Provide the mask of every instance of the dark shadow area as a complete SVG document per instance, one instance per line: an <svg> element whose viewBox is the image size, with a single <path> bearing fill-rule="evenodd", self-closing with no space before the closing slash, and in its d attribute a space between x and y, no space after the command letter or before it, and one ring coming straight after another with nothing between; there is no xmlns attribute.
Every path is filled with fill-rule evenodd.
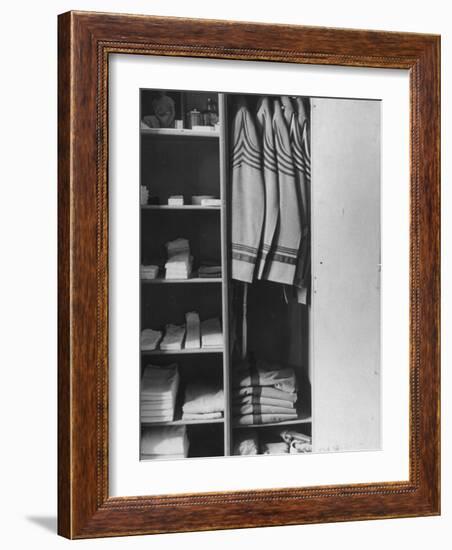
<svg viewBox="0 0 452 550"><path fill-rule="evenodd" d="M55 533L57 532L57 518L54 516L29 516L25 519L39 526L48 531Z"/></svg>

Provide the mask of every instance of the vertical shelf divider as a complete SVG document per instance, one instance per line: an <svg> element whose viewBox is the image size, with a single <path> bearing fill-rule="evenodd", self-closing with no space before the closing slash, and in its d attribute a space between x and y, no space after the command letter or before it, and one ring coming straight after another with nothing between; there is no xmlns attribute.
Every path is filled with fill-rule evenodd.
<svg viewBox="0 0 452 550"><path fill-rule="evenodd" d="M227 165L227 125L226 98L224 93L218 93L218 100L220 127L219 145L220 175L221 221L221 253L222 275L222 311L224 348L223 353L223 384L225 405L224 416L224 455L228 457L231 453L231 417L230 394L230 362L229 339L229 272L228 249L228 210Z"/></svg>

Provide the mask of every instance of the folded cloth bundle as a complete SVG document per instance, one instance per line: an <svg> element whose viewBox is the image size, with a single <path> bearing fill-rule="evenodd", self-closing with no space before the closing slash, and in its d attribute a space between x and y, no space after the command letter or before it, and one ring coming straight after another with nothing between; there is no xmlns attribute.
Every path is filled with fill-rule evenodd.
<svg viewBox="0 0 452 550"><path fill-rule="evenodd" d="M156 427L149 427L143 428L141 436L141 459L158 458L184 458L188 456L189 442L186 430L186 426L160 426Z"/></svg>
<svg viewBox="0 0 452 550"><path fill-rule="evenodd" d="M250 394L252 395L243 395L239 397L233 397L232 402L233 406L241 406L249 404L254 405L266 406L270 405L284 408L289 409L293 409L295 406L294 402L289 400L285 400L262 396L260 397Z"/></svg>
<svg viewBox="0 0 452 550"><path fill-rule="evenodd" d="M185 316L186 320L186 330L185 349L197 349L201 347L200 330L200 321L199 316L197 312L187 312Z"/></svg>
<svg viewBox="0 0 452 550"><path fill-rule="evenodd" d="M177 393L179 385L179 376L177 364L173 364L168 366L161 366L149 365L145 367L141 381L140 417L142 422L172 421L174 418L174 412Z"/></svg>
<svg viewBox="0 0 452 550"><path fill-rule="evenodd" d="M232 411L234 415L245 415L250 414L254 415L267 414L290 414L297 413L293 407L286 407L271 405L249 404L244 404L242 405L233 405Z"/></svg>
<svg viewBox="0 0 452 550"><path fill-rule="evenodd" d="M156 278L157 278L159 271L159 266L157 265L141 265L140 272L141 279L148 280L152 280Z"/></svg>
<svg viewBox="0 0 452 550"><path fill-rule="evenodd" d="M188 413L184 412L182 418L185 420L205 420L218 419L223 417L223 413L222 412L200 413Z"/></svg>
<svg viewBox="0 0 452 550"><path fill-rule="evenodd" d="M235 417L235 421L236 425L252 425L259 424L276 423L288 421L297 419L297 412L284 414L280 413L264 413L248 414Z"/></svg>
<svg viewBox="0 0 452 550"><path fill-rule="evenodd" d="M312 452L312 444L310 443L293 440L290 444L290 453L292 454L303 453L307 453Z"/></svg>
<svg viewBox="0 0 452 550"><path fill-rule="evenodd" d="M234 442L233 455L255 455L259 454L259 440L257 431L253 429L248 429L244 430L238 430L234 432Z"/></svg>
<svg viewBox="0 0 452 550"><path fill-rule="evenodd" d="M245 386L243 387L233 389L232 394L232 398L240 398L248 395L259 398L265 397L283 400L284 401L290 401L294 404L297 400L297 393L290 393L279 390L269 386Z"/></svg>
<svg viewBox="0 0 452 550"><path fill-rule="evenodd" d="M262 454L289 454L289 443L282 441L284 442L267 442L262 444L261 449Z"/></svg>
<svg viewBox="0 0 452 550"><path fill-rule="evenodd" d="M280 433L281 438L290 445L290 453L306 453L312 451L312 438L295 430L287 429L283 429Z"/></svg>
<svg viewBox="0 0 452 550"><path fill-rule="evenodd" d="M186 279L190 276L192 268L193 258L190 253L189 243L187 239L180 239L182 238L166 243L168 259L165 265L166 270L165 277L168 279Z"/></svg>
<svg viewBox="0 0 452 550"><path fill-rule="evenodd" d="M141 333L141 350L146 351L150 351L156 349L156 348L162 337L162 332L151 329L144 329Z"/></svg>
<svg viewBox="0 0 452 550"><path fill-rule="evenodd" d="M141 185L140 190L141 199L140 201L142 205L144 205L148 204L149 194L149 192L146 186Z"/></svg>
<svg viewBox="0 0 452 550"><path fill-rule="evenodd" d="M188 383L185 392L185 396L184 403L182 407L183 414L182 419L188 418L185 415L208 415L212 413L219 413L220 416L209 417L205 416L205 418L220 418L224 410L224 393L220 383L199 381Z"/></svg>
<svg viewBox="0 0 452 550"><path fill-rule="evenodd" d="M297 387L295 374L293 368L289 367L282 367L278 364L274 364L261 360L257 360L255 364L251 365L247 362L243 362L235 371L234 385L239 387L248 386L271 386L284 392L293 393L296 391Z"/></svg>
<svg viewBox="0 0 452 550"><path fill-rule="evenodd" d="M221 326L219 318L211 318L201 322L201 330L202 348L215 348L223 346L223 338Z"/></svg>
<svg viewBox="0 0 452 550"><path fill-rule="evenodd" d="M168 324L165 331L164 337L160 344L160 349L168 351L174 350L178 350L182 349L185 335L185 325L180 326L176 325Z"/></svg>
<svg viewBox="0 0 452 550"><path fill-rule="evenodd" d="M198 276L201 278L217 278L221 277L222 274L221 265L215 264L206 264L202 263L198 270Z"/></svg>

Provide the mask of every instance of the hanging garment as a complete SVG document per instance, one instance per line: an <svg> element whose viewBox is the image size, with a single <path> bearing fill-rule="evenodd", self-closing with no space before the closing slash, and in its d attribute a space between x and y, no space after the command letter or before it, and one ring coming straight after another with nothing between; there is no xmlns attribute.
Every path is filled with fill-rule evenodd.
<svg viewBox="0 0 452 550"><path fill-rule="evenodd" d="M296 174L292 155L289 132L281 107L279 100L274 100L273 126L278 170L279 200L279 222L274 241L267 258L268 266L263 278L283 284L292 285L294 281L301 235L300 208L298 198Z"/></svg>
<svg viewBox="0 0 452 550"><path fill-rule="evenodd" d="M290 135L292 146L293 156L296 169L302 214L301 218L302 224L302 236L299 250L297 267L295 277L294 284L297 289L297 299L299 303L307 303L307 295L310 271L309 269L310 255L309 214L310 176L310 164L308 116L302 98L296 97L297 109L297 113L293 114L290 126Z"/></svg>
<svg viewBox="0 0 452 550"><path fill-rule="evenodd" d="M257 274L258 279L262 278L264 271L268 254L271 248L277 227L279 216L279 198L278 177L275 144L272 123L272 113L270 99L264 96L259 106L256 115L258 131L262 139L263 167L263 174L265 194L265 207L263 236L260 256Z"/></svg>
<svg viewBox="0 0 452 550"><path fill-rule="evenodd" d="M253 278L259 251L263 224L265 202L261 155L261 148L253 119L246 105L242 103L239 107L234 118L232 134L233 142L231 163L232 169L232 277L240 281L251 282Z"/></svg>

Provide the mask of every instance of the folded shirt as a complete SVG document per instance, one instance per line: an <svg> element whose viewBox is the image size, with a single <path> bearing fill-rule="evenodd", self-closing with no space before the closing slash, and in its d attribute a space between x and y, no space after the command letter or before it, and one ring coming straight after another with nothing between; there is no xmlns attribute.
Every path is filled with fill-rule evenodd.
<svg viewBox="0 0 452 550"><path fill-rule="evenodd" d="M182 407L183 413L189 413L193 414L219 412L224 412L224 393L219 383L199 382L188 383L185 390L185 399Z"/></svg>
<svg viewBox="0 0 452 550"><path fill-rule="evenodd" d="M156 349L156 348L162 337L162 332L151 329L144 329L141 333L141 349L144 351L150 351Z"/></svg>
<svg viewBox="0 0 452 550"><path fill-rule="evenodd" d="M263 443L261 447L262 453L263 454L288 454L289 452L289 444L285 442L269 442L267 443Z"/></svg>
<svg viewBox="0 0 452 550"><path fill-rule="evenodd" d="M178 350L182 349L182 347L185 335L185 325L178 326L171 324L167 324L164 337L160 344L160 350Z"/></svg>
<svg viewBox="0 0 452 550"><path fill-rule="evenodd" d="M260 398L261 397L267 397L289 401L296 402L297 400L297 393L291 393L279 390L273 387L267 386L246 386L242 387L233 389L232 394L232 398L239 398L243 396L250 395Z"/></svg>
<svg viewBox="0 0 452 550"><path fill-rule="evenodd" d="M292 406L288 408L271 405L247 404L239 406L233 406L232 409L234 415L255 414L293 414L294 410Z"/></svg>
<svg viewBox="0 0 452 550"><path fill-rule="evenodd" d="M199 316L197 312L187 312L185 316L186 320L186 328L185 349L197 349L201 347L200 325L200 321Z"/></svg>
<svg viewBox="0 0 452 550"><path fill-rule="evenodd" d="M278 407L288 408L292 409L296 406L293 401L279 399L268 397L263 396L259 397L251 394L252 395L243 395L239 397L233 397L232 402L233 406L239 406L249 404L265 406L266 405L272 405Z"/></svg>
<svg viewBox="0 0 452 550"><path fill-rule="evenodd" d="M237 387L252 386L271 386L279 390L290 393L294 393L297 388L295 373L293 368L289 367L283 367L277 364L273 364L262 360L257 360L255 365L251 366L248 362L244 362L234 370L233 386Z"/></svg>
<svg viewBox="0 0 452 550"><path fill-rule="evenodd" d="M186 457L188 452L189 444L186 430L186 426L167 426L145 427L142 429L140 450L142 455L181 455Z"/></svg>
<svg viewBox="0 0 452 550"><path fill-rule="evenodd" d="M250 425L282 422L297 419L297 413L285 414L277 413L279 414L251 414L239 416L235 417L235 423L238 425Z"/></svg>
<svg viewBox="0 0 452 550"><path fill-rule="evenodd" d="M233 455L255 455L259 454L259 442L257 430L251 429L246 430L238 430L234 431L234 438Z"/></svg>
<svg viewBox="0 0 452 550"><path fill-rule="evenodd" d="M223 338L221 326L219 318L211 318L201 322L201 332L202 348L212 348L221 347L223 344Z"/></svg>
<svg viewBox="0 0 452 550"><path fill-rule="evenodd" d="M223 413L221 412L199 413L191 413L183 412L182 419L185 420L203 420L218 419L223 417Z"/></svg>

